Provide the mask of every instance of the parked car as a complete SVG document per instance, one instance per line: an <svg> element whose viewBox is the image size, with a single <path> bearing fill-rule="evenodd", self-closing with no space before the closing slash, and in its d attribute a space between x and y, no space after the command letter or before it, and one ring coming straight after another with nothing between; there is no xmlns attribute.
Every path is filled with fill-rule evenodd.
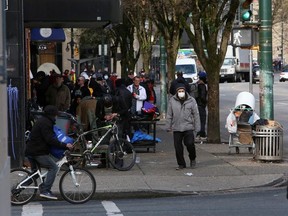
<svg viewBox="0 0 288 216"><path fill-rule="evenodd" d="M284 82L288 80L288 65L286 65L282 70L280 74L279 79L280 82Z"/></svg>
<svg viewBox="0 0 288 216"><path fill-rule="evenodd" d="M252 69L252 83L255 83L260 81L260 69L259 65L254 65Z"/></svg>

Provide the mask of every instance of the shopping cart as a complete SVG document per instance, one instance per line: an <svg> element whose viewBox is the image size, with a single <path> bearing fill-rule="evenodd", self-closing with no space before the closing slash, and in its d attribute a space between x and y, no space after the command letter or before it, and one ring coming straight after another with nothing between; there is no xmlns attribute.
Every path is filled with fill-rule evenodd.
<svg viewBox="0 0 288 216"><path fill-rule="evenodd" d="M226 127L229 133L229 155L231 152L231 148L235 148L236 153L239 154L240 152L240 148L247 148L250 153L254 153L255 145L253 138L253 134L252 125L255 121L259 119L259 116L254 112L255 106L255 98L251 93L247 92L242 92L238 94L234 108L230 110L230 114L228 116L226 120Z"/></svg>

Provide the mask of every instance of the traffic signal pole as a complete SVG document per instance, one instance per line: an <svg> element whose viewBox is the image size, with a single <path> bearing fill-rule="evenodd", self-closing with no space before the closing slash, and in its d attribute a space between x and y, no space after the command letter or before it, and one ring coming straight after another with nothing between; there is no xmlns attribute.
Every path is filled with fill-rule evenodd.
<svg viewBox="0 0 288 216"><path fill-rule="evenodd" d="M272 49L272 11L271 0L259 0L259 16L260 22L259 37L260 59L260 76L262 76L262 79L260 79L260 90L259 94L260 98L260 116L261 118L273 120L274 118L273 92L273 82Z"/></svg>

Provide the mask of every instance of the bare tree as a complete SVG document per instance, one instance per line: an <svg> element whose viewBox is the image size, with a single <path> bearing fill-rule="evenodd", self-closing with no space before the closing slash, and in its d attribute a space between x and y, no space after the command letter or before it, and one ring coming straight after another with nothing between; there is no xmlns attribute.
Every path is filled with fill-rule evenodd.
<svg viewBox="0 0 288 216"><path fill-rule="evenodd" d="M187 7L190 7L191 15L187 21L185 16L181 19L184 27L193 46L198 58L207 74L208 82L208 138L210 143L218 143L221 141L220 134L219 107L219 74L226 52L235 17L239 4L239 0L225 0L221 1L217 0L186 0ZM207 49L207 54L203 51Z"/></svg>
<svg viewBox="0 0 288 216"><path fill-rule="evenodd" d="M285 23L288 17L287 11L288 9L288 0L272 0L272 19L273 25L279 23L283 22L284 21Z"/></svg>
<svg viewBox="0 0 288 216"><path fill-rule="evenodd" d="M139 50L134 50L134 43L135 39L134 34L134 27L132 23L130 21L124 13L123 18L123 23L115 26L109 30L113 45L112 46L112 47L116 47L120 46L121 52L121 77L127 77L129 71L134 71L135 66L138 60L140 54Z"/></svg>
<svg viewBox="0 0 288 216"><path fill-rule="evenodd" d="M139 44L140 50L140 54L142 55L143 63L143 67L145 71L149 71L152 52L152 46L155 42L157 38L157 31L154 27L150 16L149 15L151 12L151 6L148 2L144 1L126 0L124 0L122 6L123 4L123 10L129 20L134 27L135 29L135 33L136 33Z"/></svg>
<svg viewBox="0 0 288 216"><path fill-rule="evenodd" d="M180 42L180 38L182 34L183 30L180 21L180 17L185 17L189 15L188 9L184 5L182 0L147 0L151 5L151 11L150 15L154 23L161 35L164 39L167 55L167 67L168 87L173 79L175 78L175 64Z"/></svg>

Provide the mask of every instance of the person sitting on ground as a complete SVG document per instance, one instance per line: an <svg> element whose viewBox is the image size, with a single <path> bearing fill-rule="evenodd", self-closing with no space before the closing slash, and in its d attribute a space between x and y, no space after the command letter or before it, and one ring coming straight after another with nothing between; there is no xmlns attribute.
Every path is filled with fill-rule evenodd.
<svg viewBox="0 0 288 216"><path fill-rule="evenodd" d="M50 154L50 147L54 146L58 148L63 148L72 149L73 147L72 143L65 144L60 142L57 138L54 132L53 127L56 121L56 117L58 114L58 110L56 106L51 105L47 105L44 109L44 113L43 117L39 118L34 125L30 134L30 136L26 146L25 154L30 160L34 160L42 166L49 169L45 181L41 184L39 189L40 191L40 196L49 199L58 199L51 191L52 186L55 180L56 175L58 170L57 164L55 163L54 159ZM35 167L30 167L34 170L35 170Z"/></svg>

